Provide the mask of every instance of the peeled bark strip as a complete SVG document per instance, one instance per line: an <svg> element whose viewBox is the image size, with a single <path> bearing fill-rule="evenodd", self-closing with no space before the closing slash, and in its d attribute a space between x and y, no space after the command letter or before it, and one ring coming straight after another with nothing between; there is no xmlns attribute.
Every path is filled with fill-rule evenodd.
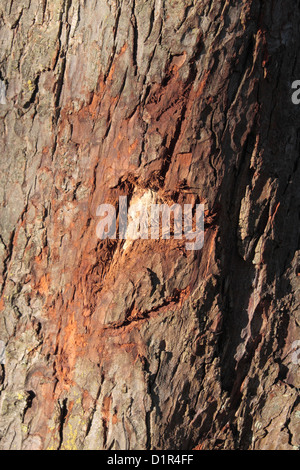
<svg viewBox="0 0 300 470"><path fill-rule="evenodd" d="M300 449L299 363L295 343L299 338L299 225L300 185L299 144L300 133L299 110L291 101L291 83L300 78L299 46L299 0L283 0L0 0L0 123L1 127L0 242L1 297L0 340L6 344L6 362L0 366L0 448L10 449ZM96 209L102 203L118 204L119 195L127 195L131 203L145 196L158 203L205 204L205 243L202 251L187 251L181 240L138 241L98 240Z"/></svg>

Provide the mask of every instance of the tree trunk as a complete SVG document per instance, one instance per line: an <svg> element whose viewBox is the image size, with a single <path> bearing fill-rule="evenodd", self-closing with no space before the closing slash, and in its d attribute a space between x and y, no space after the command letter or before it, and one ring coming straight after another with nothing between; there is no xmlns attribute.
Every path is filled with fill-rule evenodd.
<svg viewBox="0 0 300 470"><path fill-rule="evenodd" d="M287 449L300 448L299 360L299 192L300 182L299 149L300 125L298 108L292 102L292 82L300 78L299 46L299 0L35 0L0 0L1 43L0 70L1 175L0 238L1 302L0 339L5 345L5 364L0 366L0 448L5 449ZM117 207L121 195L128 196L129 204L147 197L156 202L205 205L205 240L203 250L188 251L182 240L99 240L96 235L98 205L108 203Z"/></svg>

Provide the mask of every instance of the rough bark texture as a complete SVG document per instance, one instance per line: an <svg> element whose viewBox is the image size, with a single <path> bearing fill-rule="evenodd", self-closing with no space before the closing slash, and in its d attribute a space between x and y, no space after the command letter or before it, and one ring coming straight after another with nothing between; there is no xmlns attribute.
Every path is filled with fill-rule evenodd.
<svg viewBox="0 0 300 470"><path fill-rule="evenodd" d="M5 449L256 449L295 449L300 447L299 367L294 359L293 346L299 338L299 146L300 134L299 109L291 103L291 82L300 78L299 46L299 0L0 0L0 80L1 169L0 244L1 294L0 340L6 343L6 364L0 367L0 448ZM202 251L187 252L181 241L120 241L99 241L96 236L96 207L103 202L117 205L119 195L127 194L132 202L146 195L156 202L205 203L205 244Z"/></svg>

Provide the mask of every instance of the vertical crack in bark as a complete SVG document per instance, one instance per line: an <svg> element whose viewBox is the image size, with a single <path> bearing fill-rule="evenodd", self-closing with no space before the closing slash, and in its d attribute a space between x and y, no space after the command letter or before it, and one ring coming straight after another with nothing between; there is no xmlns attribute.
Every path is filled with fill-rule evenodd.
<svg viewBox="0 0 300 470"><path fill-rule="evenodd" d="M59 442L58 449L56 450L60 450L62 446L64 439L64 427L68 413L68 409L67 405L68 403L68 399L66 398L61 401L59 401L60 414L59 419L59 426L58 430L59 438Z"/></svg>

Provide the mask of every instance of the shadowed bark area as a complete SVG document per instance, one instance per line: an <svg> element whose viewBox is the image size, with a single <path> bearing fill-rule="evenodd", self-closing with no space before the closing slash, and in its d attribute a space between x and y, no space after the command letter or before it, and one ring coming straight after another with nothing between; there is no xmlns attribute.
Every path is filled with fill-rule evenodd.
<svg viewBox="0 0 300 470"><path fill-rule="evenodd" d="M6 362L0 366L0 449L8 449L260 449L300 449L299 363L296 348L299 337L299 230L300 180L299 151L300 129L299 108L292 104L292 82L300 78L299 48L299 0L9 0L0 0L0 124L1 128L0 239L0 340L6 344ZM205 243L202 251L187 251L183 240L98 240L96 208L106 202L118 207L119 195L127 195L130 204L146 199L156 203L205 204Z"/></svg>

